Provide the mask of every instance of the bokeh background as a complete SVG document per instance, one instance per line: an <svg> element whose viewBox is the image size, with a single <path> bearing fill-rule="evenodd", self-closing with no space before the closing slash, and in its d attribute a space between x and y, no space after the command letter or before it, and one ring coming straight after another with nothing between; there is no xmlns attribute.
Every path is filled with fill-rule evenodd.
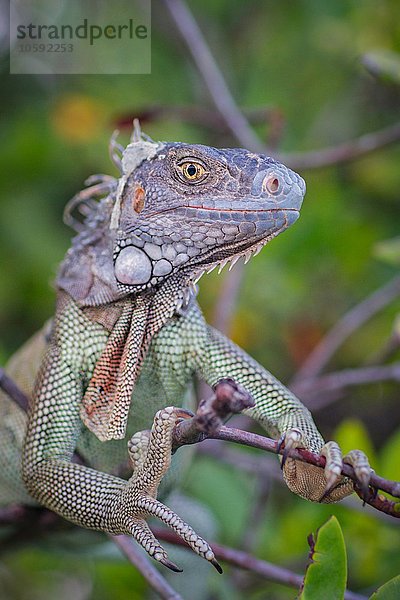
<svg viewBox="0 0 400 600"><path fill-rule="evenodd" d="M154 139L186 141L219 146L240 145L216 110L205 85L163 1L153 0L152 74L144 76L9 76L5 37L1 48L0 243L0 365L53 313L55 293L51 283L73 233L62 222L63 208L91 173L117 174L108 157L108 140L115 127L121 130L120 142L127 142L132 117L140 116L143 130ZM310 0L284 1L190 0L189 5L238 104L252 122L259 138L276 152L301 153L338 144L395 124L400 119L400 6L397 0ZM320 168L312 164L299 170L309 186L300 221L246 265L231 316L225 324L231 337L284 382L289 382L315 345L345 312L396 276L400 261L400 145L393 143L361 157ZM335 513L344 531L349 563L349 588L366 594L400 571L400 532L397 524L372 511L351 505L329 506L314 505L293 496L279 481L275 459L243 449L243 461L206 452L199 454L184 484L185 493L208 506L215 519L220 542L250 551L261 558L303 573L308 557L307 535ZM108 544L93 554L87 549L56 552L38 540L2 551L0 569L8 586L2 599L70 598L95 599L143 598L147 590L143 579ZM370 456L373 467L383 476L400 479L400 413L398 381L383 381L343 389L331 400L313 398L314 416L325 438L339 440L346 449L361 446ZM399 360L399 299L395 299L351 336L330 361L326 371L358 368L381 360L393 365ZM226 568L224 580L210 573L211 593L204 582L203 598L294 598L295 590ZM202 278L199 299L208 319L215 322L218 303L228 284L225 272ZM262 478L255 472L263 460Z"/></svg>

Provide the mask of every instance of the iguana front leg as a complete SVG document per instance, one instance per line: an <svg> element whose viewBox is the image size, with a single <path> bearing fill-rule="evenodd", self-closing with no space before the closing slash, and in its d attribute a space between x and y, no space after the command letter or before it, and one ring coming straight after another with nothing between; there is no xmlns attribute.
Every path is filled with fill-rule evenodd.
<svg viewBox="0 0 400 600"><path fill-rule="evenodd" d="M157 517L184 539L195 552L221 570L208 543L204 540L174 512L156 499L159 483L170 466L172 431L177 421L187 416L183 410L170 407L156 413L151 433L139 433L130 440L129 451L135 470L129 481L71 462L72 457L82 425L80 418L81 406L85 383L90 376L99 353L107 341L108 331L87 319L74 303L69 300L58 313L52 340L39 375L30 412L23 456L22 472L25 485L33 497L41 503L77 525L114 534L128 534L133 536L153 558L174 570L180 570L168 560L167 554L151 532L145 520L150 516Z"/></svg>
<svg viewBox="0 0 400 600"><path fill-rule="evenodd" d="M340 449L335 442L325 443L316 426L309 410L287 389L275 378L242 350L218 331L208 327L197 361L197 370L212 387L222 378L228 376L245 387L252 396L256 403L255 407L244 412L255 418L273 437L280 439L287 453L291 448L301 447L326 457L326 466L324 471L317 467L294 460L285 454L282 462L284 479L292 491L308 500L320 502L335 502L352 493L354 489L352 481L341 476L342 461L350 463L354 468L361 487L367 489L371 471L367 458L363 452L355 450L342 458Z"/></svg>
<svg viewBox="0 0 400 600"><path fill-rule="evenodd" d="M156 517L175 531L200 556L212 563L218 571L222 571L209 544L195 532L191 526L186 523L174 512L156 499L158 487L163 477L169 468L171 460L172 436L173 429L178 421L193 416L186 411L173 407L167 407L156 413L151 432L147 431L137 432L128 443L128 448L134 471L132 476L118 498L114 510L121 521L125 521L128 531L152 557L174 571L181 570L169 560L166 552L150 530L145 519L150 516Z"/></svg>

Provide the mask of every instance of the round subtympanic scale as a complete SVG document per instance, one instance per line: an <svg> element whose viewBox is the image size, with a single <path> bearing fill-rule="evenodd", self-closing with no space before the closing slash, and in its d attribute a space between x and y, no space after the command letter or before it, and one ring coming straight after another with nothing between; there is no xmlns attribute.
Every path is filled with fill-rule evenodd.
<svg viewBox="0 0 400 600"><path fill-rule="evenodd" d="M148 283L152 275L152 264L148 256L140 249L133 246L128 246L121 250L121 251L116 259L114 267L116 279L121 283L128 285L139 285Z"/></svg>

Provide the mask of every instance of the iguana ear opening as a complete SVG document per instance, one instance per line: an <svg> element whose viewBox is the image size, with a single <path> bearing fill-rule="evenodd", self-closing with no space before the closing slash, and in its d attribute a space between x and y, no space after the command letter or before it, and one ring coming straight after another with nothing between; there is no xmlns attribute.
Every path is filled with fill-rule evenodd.
<svg viewBox="0 0 400 600"><path fill-rule="evenodd" d="M146 196L144 188L139 184L136 184L134 190L132 202L132 207L134 211L138 214L140 214L143 209L145 205L145 198Z"/></svg>

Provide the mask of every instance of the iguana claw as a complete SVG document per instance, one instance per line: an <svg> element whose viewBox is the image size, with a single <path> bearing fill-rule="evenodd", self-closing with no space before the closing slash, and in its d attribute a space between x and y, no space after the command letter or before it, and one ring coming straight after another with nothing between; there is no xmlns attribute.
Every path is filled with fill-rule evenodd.
<svg viewBox="0 0 400 600"><path fill-rule="evenodd" d="M223 572L223 570L221 566L215 558L210 560L211 563L220 574L224 573Z"/></svg>
<svg viewBox="0 0 400 600"><path fill-rule="evenodd" d="M171 570L178 573L183 572L183 569L179 568L176 564L169 560L170 559L162 558L164 559L160 559L159 562Z"/></svg>

